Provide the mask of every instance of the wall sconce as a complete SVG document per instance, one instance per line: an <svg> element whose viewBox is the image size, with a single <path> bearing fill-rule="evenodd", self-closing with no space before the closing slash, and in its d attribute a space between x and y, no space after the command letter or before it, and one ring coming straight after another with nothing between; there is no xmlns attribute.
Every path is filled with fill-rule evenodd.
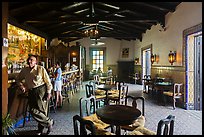
<svg viewBox="0 0 204 137"><path fill-rule="evenodd" d="M139 58L135 58L135 64L138 64L139 62Z"/></svg>
<svg viewBox="0 0 204 137"><path fill-rule="evenodd" d="M156 54L152 55L154 54L151 54L151 63L153 64L156 60Z"/></svg>
<svg viewBox="0 0 204 137"><path fill-rule="evenodd" d="M72 52L71 54L72 56L76 56L76 52Z"/></svg>
<svg viewBox="0 0 204 137"><path fill-rule="evenodd" d="M172 52L173 51L170 51L168 59L172 66L174 61L175 63L176 61L176 51Z"/></svg>
<svg viewBox="0 0 204 137"><path fill-rule="evenodd" d="M155 60L157 63L158 65L159 59L159 55L156 55L156 60Z"/></svg>

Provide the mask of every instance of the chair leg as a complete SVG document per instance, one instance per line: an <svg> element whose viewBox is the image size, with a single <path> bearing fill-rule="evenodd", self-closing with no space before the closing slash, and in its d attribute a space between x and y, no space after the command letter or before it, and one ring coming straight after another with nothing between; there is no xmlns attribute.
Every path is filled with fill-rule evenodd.
<svg viewBox="0 0 204 137"><path fill-rule="evenodd" d="M177 108L176 107L176 103L175 105L176 102L176 99L174 97L173 100L173 109Z"/></svg>
<svg viewBox="0 0 204 137"><path fill-rule="evenodd" d="M165 106L167 102L167 95L166 97L163 93L162 95L163 101L163 105Z"/></svg>

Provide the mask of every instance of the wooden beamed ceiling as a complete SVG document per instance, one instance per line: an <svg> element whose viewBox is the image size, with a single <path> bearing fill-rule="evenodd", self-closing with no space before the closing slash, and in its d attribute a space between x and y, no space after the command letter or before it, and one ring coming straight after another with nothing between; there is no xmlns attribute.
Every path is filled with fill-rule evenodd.
<svg viewBox="0 0 204 137"><path fill-rule="evenodd" d="M112 38L129 40L142 39L142 34L153 25L159 23L165 28L165 15L169 12L174 12L176 7L181 2L9 2L9 15L10 19L15 19L19 24L23 24L29 26L38 30L46 34L51 39L56 37L61 40L65 42L69 42L80 39L87 36L84 35L84 31L94 27L89 24L97 24L97 28L99 32L99 37L110 37Z"/></svg>

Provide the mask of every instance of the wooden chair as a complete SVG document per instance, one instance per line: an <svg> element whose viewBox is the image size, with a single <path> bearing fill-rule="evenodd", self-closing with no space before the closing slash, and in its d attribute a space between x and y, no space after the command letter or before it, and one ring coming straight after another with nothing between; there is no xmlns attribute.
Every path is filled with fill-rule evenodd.
<svg viewBox="0 0 204 137"><path fill-rule="evenodd" d="M143 87L144 92L148 93L149 91L148 92L149 87L148 84L149 86L149 81L146 79L151 79L151 75L144 75L144 89Z"/></svg>
<svg viewBox="0 0 204 137"><path fill-rule="evenodd" d="M129 125L121 126L121 129L125 130L132 131L138 127L140 126L144 127L145 123L145 115L144 110L145 104L144 106L145 98L141 96L139 97L132 96L128 95L127 97L126 95L125 101L125 105L127 106L131 106L133 107L141 110L142 114L138 119L137 117L137 121L136 119L133 124ZM139 106L138 108L138 104L142 104Z"/></svg>
<svg viewBox="0 0 204 137"><path fill-rule="evenodd" d="M77 115L73 116L73 123L74 131L74 135L96 135L95 127L93 122L89 120L86 120L79 116L80 115ZM88 130L87 128L88 126Z"/></svg>
<svg viewBox="0 0 204 137"><path fill-rule="evenodd" d="M125 103L125 98L128 94L128 85L118 85L119 89L120 90L115 90L114 92L112 91L113 94L109 95L108 96L108 102L113 101L115 103L121 105L119 104L123 104L124 101Z"/></svg>
<svg viewBox="0 0 204 137"><path fill-rule="evenodd" d="M173 135L174 130L174 126L175 116L169 115L167 118L163 119L160 120L157 127L157 132L155 132L144 127L141 127L141 126L137 128L131 132L128 133L128 135Z"/></svg>
<svg viewBox="0 0 204 137"><path fill-rule="evenodd" d="M173 102L173 109L177 108L176 107L176 99L178 99L182 97L182 85L184 84L180 83L176 83L175 82L173 91L164 91L163 94L164 96L168 96L172 98ZM166 103L166 100L165 101Z"/></svg>
<svg viewBox="0 0 204 137"><path fill-rule="evenodd" d="M95 112L96 112L96 100L95 96L91 95L91 96L87 98L88 97L81 97L79 101L80 111L80 115L83 119L92 121L94 123L95 129L98 135L99 134L107 134L104 130L110 127L111 127L111 132L112 130L113 132L113 126L112 128L110 125L103 122L99 119L98 118Z"/></svg>
<svg viewBox="0 0 204 137"><path fill-rule="evenodd" d="M117 104L120 104L121 103L120 99L123 100L124 100L124 99L127 94L125 94L128 93L128 87L125 87L121 88L121 86L125 85L125 82L123 81L115 81L115 83L114 83L116 88L109 91L110 94L111 92L110 96L109 94L107 98L108 100L108 104L111 102L113 102ZM125 93L123 92L127 92Z"/></svg>
<svg viewBox="0 0 204 137"><path fill-rule="evenodd" d="M94 85L85 84L87 85L85 85L86 91L86 97L89 97L93 95L94 97L95 95L96 101L96 106L97 108L100 107L100 102L102 101L104 103L106 98L105 91L101 90L97 90L96 88L94 83L93 82ZM100 92L104 94L96 94L96 92Z"/></svg>
<svg viewBox="0 0 204 137"><path fill-rule="evenodd" d="M106 84L106 80L101 80L100 76L98 75L94 75L94 80L93 80L96 84L100 85L98 84Z"/></svg>
<svg viewBox="0 0 204 137"><path fill-rule="evenodd" d="M135 73L133 77L134 83L135 84L137 84L137 82L140 78L138 73Z"/></svg>
<svg viewBox="0 0 204 137"><path fill-rule="evenodd" d="M96 128L93 122L89 120L86 120L78 115L74 115L76 116L73 116L73 123L74 131L74 135L113 135L115 134L108 131L101 129L96 130Z"/></svg>

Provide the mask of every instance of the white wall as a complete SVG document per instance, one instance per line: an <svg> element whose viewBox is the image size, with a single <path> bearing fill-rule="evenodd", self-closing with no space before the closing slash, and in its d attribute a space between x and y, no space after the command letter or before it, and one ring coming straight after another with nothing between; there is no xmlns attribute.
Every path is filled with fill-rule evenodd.
<svg viewBox="0 0 204 137"><path fill-rule="evenodd" d="M158 64L154 63L153 65L157 65L168 66L171 64L168 61L168 55L170 51L170 50L178 52L177 53L177 62L174 63L174 66L182 66L183 48L183 31L188 28L203 22L202 21L202 2L183 2L177 6L176 10L172 13L168 13L165 20L166 24L165 25L166 29L167 30L163 31L161 26L159 25L161 24L153 25L150 30L148 30L143 34L143 38L142 41L137 40L133 41L119 40L111 38L103 38L100 40L106 44L102 46L106 48L106 53L107 57L106 59L107 65L116 65L118 60L123 61L127 61L132 60L139 57L139 64L141 64L141 48L149 45L152 44L152 48L153 54L155 54L159 55L159 60ZM89 48L91 44L91 40L88 38L82 38L84 39L76 40L81 43L82 46L86 47L86 64L90 64L89 59ZM129 48L129 57L127 58L122 58L122 48ZM75 45L77 41L74 41L69 43L69 45Z"/></svg>
<svg viewBox="0 0 204 137"><path fill-rule="evenodd" d="M146 32L143 36L142 42L138 41L135 42L135 50L136 52L135 57L139 57L140 61L139 60L139 64L141 64L141 48L146 46L150 44L152 44L153 48L153 54L159 54L159 60L158 64L154 63L153 65L157 65L168 66L171 64L168 62L168 55L171 49L172 50L177 52L177 62L174 63L174 66L182 66L183 48L183 31L186 29L196 25L202 23L202 2L183 2L177 6L176 10L172 13L168 13L165 20L166 24L165 23L166 30L164 31L158 31L162 29L161 28L160 24L155 25L151 27L151 29L146 31ZM137 50L140 49L139 51Z"/></svg>
<svg viewBox="0 0 204 137"><path fill-rule="evenodd" d="M119 40L112 38L101 38L100 41L106 43L103 45L98 47L107 47L106 48L106 65L117 65L117 61L126 61L133 60L134 56L134 41L120 40ZM98 46L91 46L92 41L88 38L82 38L84 39L76 40L80 42L80 44L86 48L86 64L90 64L89 49L91 47L96 47ZM122 48L129 48L129 57L127 58L122 58ZM74 42L70 42L69 45L75 45L76 43L76 41L72 41Z"/></svg>

